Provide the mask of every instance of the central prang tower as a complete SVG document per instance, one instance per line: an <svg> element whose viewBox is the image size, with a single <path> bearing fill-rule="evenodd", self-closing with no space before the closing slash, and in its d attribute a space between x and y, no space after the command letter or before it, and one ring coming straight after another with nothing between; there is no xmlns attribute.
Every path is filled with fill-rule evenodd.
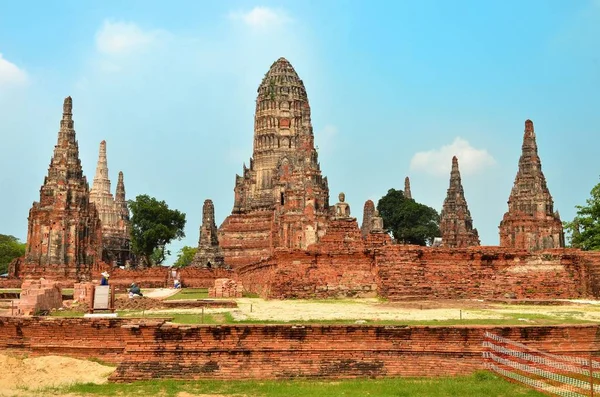
<svg viewBox="0 0 600 397"><path fill-rule="evenodd" d="M258 89L255 116L253 154L248 167L244 164L242 176L236 174L234 204L232 213L219 228L219 242L224 251L226 263L233 267L254 262L271 255L275 248L304 248L317 241L324 234L329 212L329 192L326 178L322 177L317 152L314 146L314 138L310 115L310 107L304 84L290 63L284 58L279 58L271 67L264 77Z"/></svg>

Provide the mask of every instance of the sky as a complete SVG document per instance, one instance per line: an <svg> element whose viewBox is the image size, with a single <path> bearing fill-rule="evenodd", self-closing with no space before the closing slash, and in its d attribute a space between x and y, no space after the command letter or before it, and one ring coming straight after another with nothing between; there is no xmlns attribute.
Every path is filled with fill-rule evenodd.
<svg viewBox="0 0 600 397"><path fill-rule="evenodd" d="M203 201L212 198L218 226L232 210L235 177L252 155L253 117L257 88L272 63L282 55L290 61L305 84L311 106L315 138L323 175L328 177L332 205L342 190L360 223L365 200L378 201L390 188L403 189L405 175L410 176L413 198L440 211L448 188L452 155L458 156L466 198L483 246L499 244L498 230L517 171L525 120L533 119L542 164L551 194L563 220L571 220L599 180L600 110L600 0L396 1L183 1L126 0L44 2L23 0L0 5L0 233L26 239L28 210L38 197L56 143L64 96L72 96L75 125L84 173L92 186L100 141L106 140L109 172L114 193L118 172L123 171L128 199L146 193L187 214L186 238L169 245L173 254L184 245L197 246Z"/></svg>

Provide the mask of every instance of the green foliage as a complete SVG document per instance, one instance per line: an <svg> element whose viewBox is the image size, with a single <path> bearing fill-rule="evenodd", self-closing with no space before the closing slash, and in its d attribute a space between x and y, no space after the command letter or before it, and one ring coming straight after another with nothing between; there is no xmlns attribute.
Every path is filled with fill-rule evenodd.
<svg viewBox="0 0 600 397"><path fill-rule="evenodd" d="M0 274L4 274L8 271L8 267L11 261L14 259L24 255L25 254L26 244L21 242L15 237L10 235L6 235L0 234Z"/></svg>
<svg viewBox="0 0 600 397"><path fill-rule="evenodd" d="M66 393L81 395L111 396L118 395L144 395L177 396L182 394L197 395L214 394L232 396L285 396L289 397L310 396L377 396L381 397L402 396L425 397L448 396L485 396L489 397L528 396L544 396L544 394L507 381L490 372L481 371L468 376L415 378L351 379L321 380L317 382L313 379L277 380L217 380L209 379L193 381L177 380L153 380L128 383L78 384L59 389L46 390L55 394Z"/></svg>
<svg viewBox="0 0 600 397"><path fill-rule="evenodd" d="M591 191L591 197L585 201L587 205L583 206L576 206L578 212L572 222L564 222L564 226L570 236L570 243L573 248L579 248L583 250L600 250L600 182Z"/></svg>
<svg viewBox="0 0 600 397"><path fill-rule="evenodd" d="M132 215L131 220L132 232L131 230L132 246L132 251L142 260L142 265L148 267L154 265L160 265L170 252L164 248L174 239L180 239L185 237L184 228L186 222L185 218L185 214L173 209L169 209L168 205L163 201L159 201L154 198L147 195L138 195L135 200L131 200L128 202Z"/></svg>
<svg viewBox="0 0 600 397"><path fill-rule="evenodd" d="M192 261L197 251L197 247L184 246L178 251L178 255L177 259L173 265L173 267L178 268L182 268L188 266Z"/></svg>
<svg viewBox="0 0 600 397"><path fill-rule="evenodd" d="M384 222L384 227L390 232L392 232L394 238L401 243L421 245L431 244L434 238L440 235L439 225L440 217L436 210L423 204L421 204L412 199L405 198L403 192L395 189L390 189L386 195L379 200L377 208Z"/></svg>

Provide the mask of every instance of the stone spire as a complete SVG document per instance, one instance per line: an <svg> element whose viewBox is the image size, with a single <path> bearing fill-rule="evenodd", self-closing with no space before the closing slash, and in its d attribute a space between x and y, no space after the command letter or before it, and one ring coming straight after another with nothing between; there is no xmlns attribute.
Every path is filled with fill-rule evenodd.
<svg viewBox="0 0 600 397"><path fill-rule="evenodd" d="M27 247L22 270L23 275L37 276L40 272L46 276L76 280L90 279L92 266L100 261L101 237L100 221L95 205L89 201L89 187L82 170L72 116L72 98L67 96L63 104L63 113L58 134L58 139L44 183L40 190L40 202L34 202L29 214L28 225Z"/></svg>
<svg viewBox="0 0 600 397"><path fill-rule="evenodd" d="M126 199L126 195L123 177L123 172L119 171L118 177L118 181L115 194L115 204L121 220L129 221L129 212Z"/></svg>
<svg viewBox="0 0 600 397"><path fill-rule="evenodd" d="M223 252L219 245L217 234L217 230L215 222L214 211L214 206L212 200L208 199L204 201L203 208L202 224L200 228L200 233L198 247L197 251L191 263L192 266L207 268L218 268L225 267Z"/></svg>
<svg viewBox="0 0 600 397"><path fill-rule="evenodd" d="M458 159L455 155L452 159L452 167L450 177L450 183L447 192L447 196L444 202L440 218L440 230L442 237L442 245L446 247L456 248L480 245L477 229L473 229L473 222L464 194L458 163Z"/></svg>
<svg viewBox="0 0 600 397"><path fill-rule="evenodd" d="M373 200L367 200L364 205L362 222L361 229L361 234L365 239L372 229L373 225L372 219L375 212L375 206Z"/></svg>
<svg viewBox="0 0 600 397"><path fill-rule="evenodd" d="M96 205L104 228L107 225L116 223L118 219L114 206L114 199L111 190L111 183L108 176L108 169L106 151L106 142L104 139L100 144L97 165L92 187L90 193L90 198Z"/></svg>
<svg viewBox="0 0 600 397"><path fill-rule="evenodd" d="M103 248L102 257L105 262L115 265L122 266L126 265L131 258L130 245L130 235L129 214L125 197L125 192L122 172L119 173L119 178L116 191L116 199L112 196L107 162L106 141L100 142L99 154L93 186L90 192L90 200L95 203L97 209L102 222L103 242Z"/></svg>
<svg viewBox="0 0 600 397"><path fill-rule="evenodd" d="M232 213L219 228L219 239L227 263L233 267L254 262L271 255L276 247L303 249L316 242L325 234L330 214L328 180L322 176L313 134L310 105L304 84L288 60L280 58L271 65L258 88L254 120L253 153L247 166L243 166L241 175L235 175L234 204Z"/></svg>
<svg viewBox="0 0 600 397"><path fill-rule="evenodd" d="M564 247L564 234L559 215L554 210L552 197L547 186L545 177L542 171L541 162L538 152L533 122L526 119L522 148L522 152L519 162L519 167L511 193L508 200L508 212L506 212L500 225L500 246L538 250L551 248Z"/></svg>
<svg viewBox="0 0 600 397"><path fill-rule="evenodd" d="M410 185L410 180L408 176L405 177L404 188L404 197L408 199L412 199L412 195Z"/></svg>

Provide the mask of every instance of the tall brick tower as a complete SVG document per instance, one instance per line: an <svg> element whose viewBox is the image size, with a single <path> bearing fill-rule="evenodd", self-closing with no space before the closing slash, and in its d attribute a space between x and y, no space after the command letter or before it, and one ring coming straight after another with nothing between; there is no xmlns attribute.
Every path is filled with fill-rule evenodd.
<svg viewBox="0 0 600 397"><path fill-rule="evenodd" d="M455 155L452 160L452 166L450 178L450 183L440 216L440 229L442 237L442 245L446 247L456 248L480 245L477 229L473 229L473 222L464 194L458 163L458 159Z"/></svg>
<svg viewBox="0 0 600 397"><path fill-rule="evenodd" d="M361 228L361 234L363 238L367 237L371 231L373 227L373 218L375 211L375 203L371 200L367 200L364 205L363 210L363 216Z"/></svg>
<svg viewBox="0 0 600 397"><path fill-rule="evenodd" d="M408 176L406 177L405 177L404 196L404 197L408 199L412 199L412 196L410 184L410 180Z"/></svg>
<svg viewBox="0 0 600 397"><path fill-rule="evenodd" d="M34 202L29 214L28 223L27 247L22 267L18 272L23 276L38 276L85 280L90 279L92 268L101 260L101 224L95 205L90 201L88 184L85 176L83 175L72 117L72 99L68 96L64 101L62 118L58 138L50 164L48 174L40 191L40 202Z"/></svg>
<svg viewBox="0 0 600 397"><path fill-rule="evenodd" d="M304 85L291 64L284 58L279 58L271 67L263 79L258 89L255 116L253 154L248 167L244 166L242 176L236 175L234 204L232 213L219 228L219 241L225 255L225 262L233 267L259 260L270 255L276 247L303 248L318 241L324 233L329 209L329 195L327 179L322 177L315 147L309 102Z"/></svg>
<svg viewBox="0 0 600 397"><path fill-rule="evenodd" d="M203 207L202 224L200 228L198 248L196 253L190 265L193 266L207 268L218 268L225 267L224 262L223 252L219 245L217 234L217 228L215 223L214 210L214 205L212 200L208 199L204 201Z"/></svg>
<svg viewBox="0 0 600 397"><path fill-rule="evenodd" d="M116 199L112 196L107 162L106 149L106 141L103 140L100 144L98 161L97 163L96 172L90 194L90 200L96 205L102 224L103 243L102 258L105 262L118 266L125 265L130 259L131 254L130 249L130 236L129 215L125 199L125 191L122 172L119 173L119 178L116 193Z"/></svg>
<svg viewBox="0 0 600 397"><path fill-rule="evenodd" d="M501 222L499 228L501 246L538 250L552 248L564 247L564 233L558 212L554 212L553 200L546 183L539 158L533 122L528 119L525 123L525 129L522 147L522 152L519 162L519 167L511 193L508 200L508 209Z"/></svg>

